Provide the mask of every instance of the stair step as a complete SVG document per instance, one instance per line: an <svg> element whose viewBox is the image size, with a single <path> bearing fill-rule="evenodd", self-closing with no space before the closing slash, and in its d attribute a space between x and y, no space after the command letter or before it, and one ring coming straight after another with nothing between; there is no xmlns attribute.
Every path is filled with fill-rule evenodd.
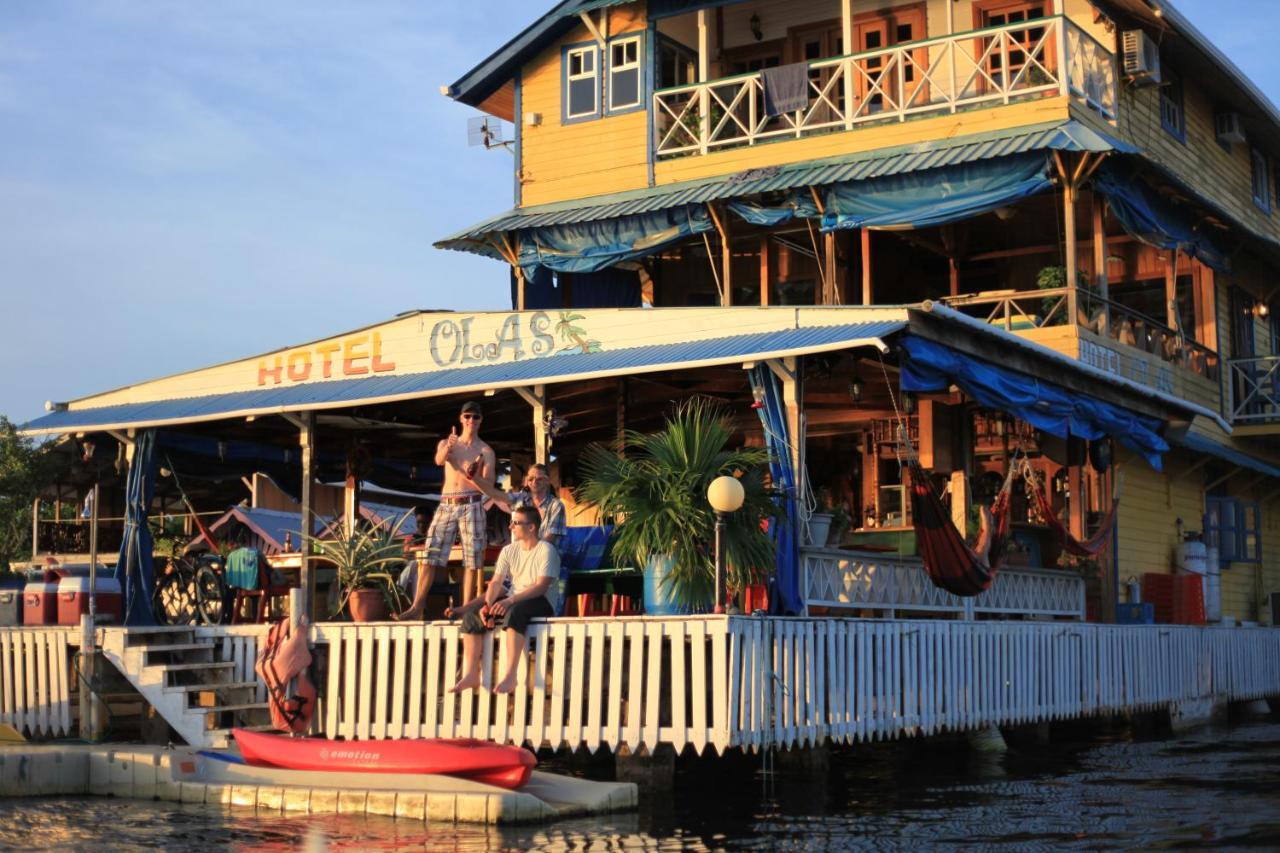
<svg viewBox="0 0 1280 853"><path fill-rule="evenodd" d="M261 710L267 710L269 706L265 701L258 703L250 703L230 705L221 705L213 707L193 707L187 710L191 713L199 713L203 714L236 711Z"/></svg>
<svg viewBox="0 0 1280 853"><path fill-rule="evenodd" d="M231 661L225 661L223 662L172 663L158 664L156 666L161 666L168 672L184 672L206 670L212 670L227 669L235 667L235 662Z"/></svg>
<svg viewBox="0 0 1280 853"><path fill-rule="evenodd" d="M278 731L274 726L267 724L265 725L250 725L236 726L235 728L243 731L255 733L265 733ZM232 737L232 728L230 728L208 730L211 735L218 735L228 738Z"/></svg>
<svg viewBox="0 0 1280 853"><path fill-rule="evenodd" d="M256 680L247 682L219 682L186 685L168 686L163 688L164 693L186 693L215 692L223 690L256 688L260 684Z"/></svg>
<svg viewBox="0 0 1280 853"><path fill-rule="evenodd" d="M184 651L207 650L211 651L215 648L214 643L181 643L161 645L146 645L136 647L137 649L148 653L157 652L173 652Z"/></svg>

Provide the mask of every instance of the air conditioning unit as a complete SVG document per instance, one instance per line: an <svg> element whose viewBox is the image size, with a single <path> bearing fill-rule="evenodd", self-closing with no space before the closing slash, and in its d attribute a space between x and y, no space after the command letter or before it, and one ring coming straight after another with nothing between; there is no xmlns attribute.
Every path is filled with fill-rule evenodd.
<svg viewBox="0 0 1280 853"><path fill-rule="evenodd" d="M1159 46L1143 30L1126 30L1122 35L1123 70L1126 76L1137 85L1154 85L1161 82Z"/></svg>
<svg viewBox="0 0 1280 853"><path fill-rule="evenodd" d="M1245 143L1247 138L1244 131L1240 115L1234 112L1222 112L1215 115L1215 123L1216 139L1223 143Z"/></svg>

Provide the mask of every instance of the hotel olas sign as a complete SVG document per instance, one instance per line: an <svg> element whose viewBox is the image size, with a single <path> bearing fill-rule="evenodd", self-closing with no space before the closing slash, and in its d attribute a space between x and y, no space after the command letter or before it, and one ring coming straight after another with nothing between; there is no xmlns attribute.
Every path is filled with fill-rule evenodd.
<svg viewBox="0 0 1280 853"><path fill-rule="evenodd" d="M258 358L255 371L256 387L270 387L327 380L414 373L540 358L559 353L600 352L603 344L588 333L589 317L574 311L538 312L474 315L421 315L395 321L381 327Z"/></svg>

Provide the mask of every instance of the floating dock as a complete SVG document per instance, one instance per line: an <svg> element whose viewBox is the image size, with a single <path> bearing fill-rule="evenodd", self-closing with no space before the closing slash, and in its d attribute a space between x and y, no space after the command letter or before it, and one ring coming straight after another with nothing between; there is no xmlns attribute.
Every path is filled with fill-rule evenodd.
<svg viewBox="0 0 1280 853"><path fill-rule="evenodd" d="M88 795L215 805L274 813L348 814L375 815L434 823L514 824L548 822L568 817L626 811L637 807L637 789L635 784L591 781L536 771L523 789L513 791L453 777L426 775L310 772L251 766L220 759L190 747L167 748L129 745L19 744L0 746L0 797Z"/></svg>

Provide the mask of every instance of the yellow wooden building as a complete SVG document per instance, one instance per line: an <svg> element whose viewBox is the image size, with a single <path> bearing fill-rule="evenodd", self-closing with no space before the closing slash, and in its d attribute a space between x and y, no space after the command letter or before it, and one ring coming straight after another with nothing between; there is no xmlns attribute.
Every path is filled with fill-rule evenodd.
<svg viewBox="0 0 1280 853"><path fill-rule="evenodd" d="M1126 463L1114 559L1116 580L1173 570L1183 534L1199 530L1221 563L1221 615L1245 622L1270 619L1270 595L1280 589L1280 457L1271 445L1280 430L1280 329L1274 283L1280 250L1280 113L1234 65L1168 3L1143 0L836 0L708 2L693 0L566 0L552 9L444 91L514 126L515 206L438 244L491 255L512 264L514 307L594 306L618 296L652 306L942 303L1087 364L1197 405L1199 414L1167 423L1170 450L1163 471ZM1076 532L1086 533L1111 486L1087 471L1060 489L1084 497L1064 507ZM1033 188L982 183L1029 161L1044 179ZM835 431L843 415L830 411L810 439ZM838 453L839 438L811 451Z"/></svg>

